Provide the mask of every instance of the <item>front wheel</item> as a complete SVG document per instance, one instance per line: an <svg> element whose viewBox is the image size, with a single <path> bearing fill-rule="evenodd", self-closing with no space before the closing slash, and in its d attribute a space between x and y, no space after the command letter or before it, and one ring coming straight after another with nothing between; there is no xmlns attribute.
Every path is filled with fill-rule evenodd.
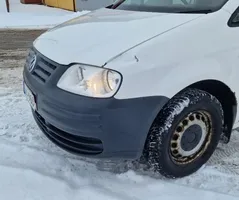
<svg viewBox="0 0 239 200"><path fill-rule="evenodd" d="M169 178L177 178L189 175L197 171L201 166L207 162L215 150L219 142L222 133L223 121L223 112L221 104L215 97L204 91L196 89L186 89L186 90L178 94L170 100L164 108L160 112L153 123L150 129L145 146L144 152L143 154L150 168Z"/></svg>

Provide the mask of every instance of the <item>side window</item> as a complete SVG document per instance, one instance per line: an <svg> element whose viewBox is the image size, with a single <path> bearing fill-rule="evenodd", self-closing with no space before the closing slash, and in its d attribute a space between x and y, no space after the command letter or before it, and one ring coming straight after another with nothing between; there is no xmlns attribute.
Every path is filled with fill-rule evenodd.
<svg viewBox="0 0 239 200"><path fill-rule="evenodd" d="M239 6L234 13L232 15L228 22L229 27L239 27Z"/></svg>
<svg viewBox="0 0 239 200"><path fill-rule="evenodd" d="M239 9L237 13L232 21L234 23L238 23L239 25Z"/></svg>

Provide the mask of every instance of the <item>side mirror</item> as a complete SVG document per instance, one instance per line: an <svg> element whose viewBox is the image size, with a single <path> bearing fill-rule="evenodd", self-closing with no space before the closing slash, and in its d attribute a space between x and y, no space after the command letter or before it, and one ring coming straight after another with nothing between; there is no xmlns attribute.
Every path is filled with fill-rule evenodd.
<svg viewBox="0 0 239 200"><path fill-rule="evenodd" d="M232 23L239 23L239 10L232 21Z"/></svg>
<svg viewBox="0 0 239 200"><path fill-rule="evenodd" d="M234 13L233 13L228 22L228 26L231 27L239 27L239 6Z"/></svg>

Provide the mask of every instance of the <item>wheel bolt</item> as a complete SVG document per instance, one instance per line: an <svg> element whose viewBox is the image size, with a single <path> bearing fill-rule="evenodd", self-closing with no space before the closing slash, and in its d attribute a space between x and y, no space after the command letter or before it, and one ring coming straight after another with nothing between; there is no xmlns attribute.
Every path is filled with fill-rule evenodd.
<svg viewBox="0 0 239 200"><path fill-rule="evenodd" d="M177 129L177 132L180 133L183 129L180 125Z"/></svg>
<svg viewBox="0 0 239 200"><path fill-rule="evenodd" d="M184 126L187 126L188 125L188 121L186 120L184 120L183 123Z"/></svg>
<svg viewBox="0 0 239 200"><path fill-rule="evenodd" d="M173 140L177 141L179 137L179 135L178 134L174 134L173 136Z"/></svg>
<svg viewBox="0 0 239 200"><path fill-rule="evenodd" d="M195 117L194 119L194 116L191 115L189 118L190 121L194 121Z"/></svg>
<svg viewBox="0 0 239 200"><path fill-rule="evenodd" d="M177 143L173 143L171 144L172 148L177 148Z"/></svg>

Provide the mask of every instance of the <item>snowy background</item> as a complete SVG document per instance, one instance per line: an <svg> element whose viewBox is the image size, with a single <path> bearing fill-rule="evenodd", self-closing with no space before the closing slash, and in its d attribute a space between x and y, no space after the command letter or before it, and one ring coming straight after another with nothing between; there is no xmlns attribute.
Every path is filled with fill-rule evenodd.
<svg viewBox="0 0 239 200"><path fill-rule="evenodd" d="M98 160L93 160L81 158L67 153L57 147L47 140L36 125L31 114L30 108L23 95L22 88L22 74L25 57L27 53L27 49L12 46L5 36L9 33L0 30L0 181L0 200L113 200L213 200L234 200L239 199L239 133L234 130L231 142L227 145L220 145L210 161L201 169L196 173L183 179L173 180L168 180L158 176L143 171L142 168L133 167L128 163L120 163L115 165ZM10 0L11 4L11 14L6 13L4 0L0 0L0 28L46 28L84 13L74 13L58 9L50 8L42 6L20 5L17 0ZM15 35L20 35L17 31Z"/></svg>
<svg viewBox="0 0 239 200"><path fill-rule="evenodd" d="M76 13L69 11L64 10L45 6L39 5L20 4L20 0L9 0L10 2L10 13L7 13L6 4L5 5L5 0L0 0L0 28L23 28L34 29L49 28L65 21L89 12L89 11L76 12Z"/></svg>

